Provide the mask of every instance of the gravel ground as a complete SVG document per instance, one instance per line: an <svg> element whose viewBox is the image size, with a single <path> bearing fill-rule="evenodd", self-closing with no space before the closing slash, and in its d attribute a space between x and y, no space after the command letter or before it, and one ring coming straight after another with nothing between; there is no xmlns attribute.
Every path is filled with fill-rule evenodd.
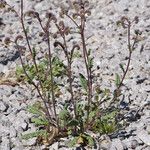
<svg viewBox="0 0 150 150"><path fill-rule="evenodd" d="M123 29L117 27L116 22L123 16L127 16L132 19L137 15L139 18L139 22L134 28L142 31L142 38L133 54L128 74L124 82L125 86L122 89L125 96L123 101L128 105L130 101L129 109L126 114L130 121L129 126L111 138L105 135L101 137L96 149L103 150L150 150L150 15L149 11L150 7L150 0L90 0L91 14L87 21L86 32L88 47L92 49L92 54L94 57L94 67L99 68L95 72L100 77L97 81L101 86L103 88L108 87L112 92L115 88L113 80L116 72L120 73L119 64L121 62L125 64L127 62L126 58L128 54L126 40L126 34ZM16 16L0 9L0 86L0 150L40 150L46 148L43 146L35 146L36 138L26 141L20 138L21 134L31 131L35 131L36 129L34 125L30 123L31 114L26 111L27 106L34 103L39 98L37 93L29 85L15 82L15 68L20 65L19 54L12 44L8 47L3 44L6 37L14 38L19 33L23 32ZM60 9L60 5L66 6L66 1L52 0L26 0L25 3L24 10L27 11L31 9L38 11L41 15L43 19L45 11L50 8L58 15ZM65 139L63 139L59 142L56 142L47 149L51 150L69 150L73 149L65 147ZM46 47L41 41L43 40L35 37L33 44L45 51ZM8 0L6 1L18 11L19 10L20 0ZM34 35L38 35L39 27L35 21L34 26L30 25L29 28ZM78 65L79 67L83 68L81 63L77 61L74 62L74 66ZM77 67L74 67L75 71L84 73L85 69L77 70ZM137 118L137 112L141 116ZM42 58L42 53L38 56ZM73 37L77 40L78 40L78 37ZM70 5L70 0L67 1ZM28 53L24 55L27 57ZM78 150L79 148L73 148Z"/></svg>

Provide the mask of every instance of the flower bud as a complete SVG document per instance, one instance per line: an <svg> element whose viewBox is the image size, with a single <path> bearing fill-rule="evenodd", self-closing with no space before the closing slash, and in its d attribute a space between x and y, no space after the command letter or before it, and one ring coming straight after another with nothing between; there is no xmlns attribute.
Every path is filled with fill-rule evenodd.
<svg viewBox="0 0 150 150"><path fill-rule="evenodd" d="M17 44L18 40L22 40L23 38L23 36L22 35L18 35L15 40L15 44L16 42Z"/></svg>

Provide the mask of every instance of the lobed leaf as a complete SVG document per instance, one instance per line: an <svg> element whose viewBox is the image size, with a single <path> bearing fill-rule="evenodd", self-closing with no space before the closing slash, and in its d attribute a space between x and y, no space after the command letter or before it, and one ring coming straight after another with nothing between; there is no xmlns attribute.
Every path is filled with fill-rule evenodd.
<svg viewBox="0 0 150 150"><path fill-rule="evenodd" d="M85 75L82 75L80 72L79 75L81 85L85 91L87 91L88 85L87 79L83 76Z"/></svg>

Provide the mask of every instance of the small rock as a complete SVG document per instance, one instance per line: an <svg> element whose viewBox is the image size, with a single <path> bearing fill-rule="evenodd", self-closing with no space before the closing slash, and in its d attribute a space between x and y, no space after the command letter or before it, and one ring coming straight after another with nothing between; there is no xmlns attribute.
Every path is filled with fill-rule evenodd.
<svg viewBox="0 0 150 150"><path fill-rule="evenodd" d="M146 148L145 146L143 150L150 150L150 146L146 146Z"/></svg>
<svg viewBox="0 0 150 150"><path fill-rule="evenodd" d="M3 101L6 102L8 101L8 98L12 93L13 88L9 86L5 85L1 85L0 90L0 96L1 96ZM6 72L10 72L8 70L8 68L3 71L7 74ZM3 96L6 96L6 99L4 100ZM0 67L1 67L1 66L0 65Z"/></svg>
<svg viewBox="0 0 150 150"><path fill-rule="evenodd" d="M10 138L18 136L17 135L17 133L14 127L12 125L10 128Z"/></svg>
<svg viewBox="0 0 150 150"><path fill-rule="evenodd" d="M128 107L128 103L124 102L126 101L121 101L120 103L120 107L119 105L120 109L130 109Z"/></svg>
<svg viewBox="0 0 150 150"><path fill-rule="evenodd" d="M26 140L24 140L23 143L24 145L33 146L36 144L37 138L38 137L36 137Z"/></svg>
<svg viewBox="0 0 150 150"><path fill-rule="evenodd" d="M39 11L46 10L50 7L48 5L44 5L44 3L42 1L41 3L37 3L34 8ZM45 6L43 7L40 6Z"/></svg>
<svg viewBox="0 0 150 150"><path fill-rule="evenodd" d="M40 148L42 150L44 150L48 147L46 145L42 145ZM52 148L51 150L53 150Z"/></svg>
<svg viewBox="0 0 150 150"><path fill-rule="evenodd" d="M139 145L138 141L136 140L132 140L131 143L131 148L134 149Z"/></svg>
<svg viewBox="0 0 150 150"><path fill-rule="evenodd" d="M9 127L5 126L4 127L1 123L0 125L0 136L5 136L9 135L10 129L9 131Z"/></svg>
<svg viewBox="0 0 150 150"><path fill-rule="evenodd" d="M3 126L10 127L12 124L12 122L10 122L8 116L2 115L0 121L0 122Z"/></svg>
<svg viewBox="0 0 150 150"><path fill-rule="evenodd" d="M22 127L23 131L26 131L28 129L28 125L27 122L23 122L23 124L22 122L20 126Z"/></svg>
<svg viewBox="0 0 150 150"><path fill-rule="evenodd" d="M11 51L7 49L3 49L5 50L1 50L0 53L0 64L7 65L8 62L11 61L15 61L19 56L19 52L17 51L11 50Z"/></svg>
<svg viewBox="0 0 150 150"><path fill-rule="evenodd" d="M109 149L110 145L111 142L109 137L105 135L102 135L100 138L100 143L99 141L100 145L99 143L101 149L105 150Z"/></svg>
<svg viewBox="0 0 150 150"><path fill-rule="evenodd" d="M60 143L56 142L50 146L49 150L54 150L52 149L56 150L59 149L59 144Z"/></svg>
<svg viewBox="0 0 150 150"><path fill-rule="evenodd" d="M8 137L2 137L2 141L0 149L3 150L10 150L11 148L10 143L10 139L9 141Z"/></svg>
<svg viewBox="0 0 150 150"><path fill-rule="evenodd" d="M22 146L23 146L22 141L23 140L19 137L13 137L12 136L11 141L15 148ZM21 147L20 150L22 150Z"/></svg>
<svg viewBox="0 0 150 150"><path fill-rule="evenodd" d="M145 144L150 146L150 134L147 134L149 133L145 130L142 130L137 133L138 138L142 140Z"/></svg>
<svg viewBox="0 0 150 150"><path fill-rule="evenodd" d="M17 121L13 124L16 130L18 131L19 128L22 128L23 131L26 131L28 128L28 124L25 120L21 120L24 118L19 118L15 120Z"/></svg>
<svg viewBox="0 0 150 150"><path fill-rule="evenodd" d="M111 150L124 150L126 147L121 141L120 139L114 139L111 144L110 149Z"/></svg>
<svg viewBox="0 0 150 150"><path fill-rule="evenodd" d="M126 119L127 119L127 121L131 122L136 121L141 118L140 114L135 110L133 110L131 111L123 117Z"/></svg>
<svg viewBox="0 0 150 150"><path fill-rule="evenodd" d="M23 150L25 148L22 146L19 146L12 148L12 150Z"/></svg>
<svg viewBox="0 0 150 150"><path fill-rule="evenodd" d="M9 106L2 101L0 101L0 112L4 112L7 111L7 110Z"/></svg>
<svg viewBox="0 0 150 150"><path fill-rule="evenodd" d="M148 124L146 128L147 131L150 135L150 124Z"/></svg>

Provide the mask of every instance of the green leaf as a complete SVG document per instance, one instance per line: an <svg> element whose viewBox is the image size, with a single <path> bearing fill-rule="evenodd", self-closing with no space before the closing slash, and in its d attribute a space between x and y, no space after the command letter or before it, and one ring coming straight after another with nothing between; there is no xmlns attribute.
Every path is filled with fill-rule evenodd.
<svg viewBox="0 0 150 150"><path fill-rule="evenodd" d="M102 93L103 97L109 98L110 94L110 90L105 88Z"/></svg>
<svg viewBox="0 0 150 150"><path fill-rule="evenodd" d="M77 113L79 116L83 116L84 114L83 112L84 110L83 106L84 108L83 104L77 103L76 106Z"/></svg>
<svg viewBox="0 0 150 150"><path fill-rule="evenodd" d="M27 28L25 29L28 34L29 32L29 27L25 27Z"/></svg>
<svg viewBox="0 0 150 150"><path fill-rule="evenodd" d="M100 118L103 120L107 120L107 121L111 119L114 119L117 113L117 111L115 110L111 112L109 112L105 114Z"/></svg>
<svg viewBox="0 0 150 150"><path fill-rule="evenodd" d="M86 138L88 142L88 145L92 147L92 145L93 147L95 143L93 138L91 136L87 135Z"/></svg>
<svg viewBox="0 0 150 150"><path fill-rule="evenodd" d="M92 55L91 54L92 49L89 49L88 52L88 56Z"/></svg>
<svg viewBox="0 0 150 150"><path fill-rule="evenodd" d="M68 129L67 134L70 135L72 134L72 130L70 129Z"/></svg>
<svg viewBox="0 0 150 150"><path fill-rule="evenodd" d="M29 112L36 115L42 116L43 114L43 112L41 110L41 104L40 103L36 103L31 106L28 106L27 111L28 109L28 113Z"/></svg>
<svg viewBox="0 0 150 150"><path fill-rule="evenodd" d="M93 119L93 118L96 114L96 110L92 111L91 111L89 115L89 118L92 119Z"/></svg>
<svg viewBox="0 0 150 150"><path fill-rule="evenodd" d="M66 120L67 122L67 120L70 116L70 114L68 110L64 109L60 111L59 116L58 114L59 119L64 120Z"/></svg>
<svg viewBox="0 0 150 150"><path fill-rule="evenodd" d="M33 52L33 58L37 57L36 56L36 51L34 46L32 50Z"/></svg>
<svg viewBox="0 0 150 150"><path fill-rule="evenodd" d="M108 134L114 132L116 129L116 125L115 121L113 121L110 123L106 122L108 121L103 121L101 122L101 126L100 130L101 134Z"/></svg>
<svg viewBox="0 0 150 150"><path fill-rule="evenodd" d="M123 72L125 72L123 65L124 64L119 64L120 67Z"/></svg>
<svg viewBox="0 0 150 150"><path fill-rule="evenodd" d="M75 119L71 119L73 120L69 121L67 125L70 126L77 126L79 123L79 121Z"/></svg>
<svg viewBox="0 0 150 150"><path fill-rule="evenodd" d="M78 137L77 144L84 144L84 139L82 135Z"/></svg>
<svg viewBox="0 0 150 150"><path fill-rule="evenodd" d="M93 58L89 57L88 60L88 67L91 69L93 66L93 62L94 64L93 59L95 58L91 57Z"/></svg>
<svg viewBox="0 0 150 150"><path fill-rule="evenodd" d="M17 66L16 69L16 74L17 80L24 80L25 78L25 76L23 68L19 66Z"/></svg>
<svg viewBox="0 0 150 150"><path fill-rule="evenodd" d="M62 61L57 57L54 57L52 60L53 71L53 75L57 77L64 75L65 73L66 68Z"/></svg>
<svg viewBox="0 0 150 150"><path fill-rule="evenodd" d="M119 74L116 73L116 76L115 83L117 87L119 86L121 81L120 82L120 78Z"/></svg>
<svg viewBox="0 0 150 150"><path fill-rule="evenodd" d="M80 73L79 72L81 86L82 86L85 91L87 91L88 85L88 83L85 77Z"/></svg>
<svg viewBox="0 0 150 150"><path fill-rule="evenodd" d="M72 147L76 145L79 137L74 137L72 141L71 139L68 144L69 147Z"/></svg>
<svg viewBox="0 0 150 150"><path fill-rule="evenodd" d="M22 139L28 140L29 139L40 136L47 137L48 135L47 131L45 130L40 130L30 133L22 135Z"/></svg>
<svg viewBox="0 0 150 150"><path fill-rule="evenodd" d="M73 58L80 58L81 56L82 55L78 52L74 52L73 54Z"/></svg>
<svg viewBox="0 0 150 150"><path fill-rule="evenodd" d="M31 122L35 123L35 125L40 126L41 125L48 126L49 123L47 119L43 118L39 117L41 118L31 118Z"/></svg>

